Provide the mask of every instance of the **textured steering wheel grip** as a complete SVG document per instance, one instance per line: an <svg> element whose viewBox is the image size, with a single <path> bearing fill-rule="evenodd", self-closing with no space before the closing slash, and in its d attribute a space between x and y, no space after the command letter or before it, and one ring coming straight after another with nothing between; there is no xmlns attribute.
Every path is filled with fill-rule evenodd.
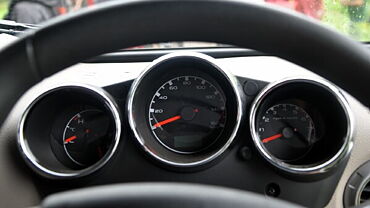
<svg viewBox="0 0 370 208"><path fill-rule="evenodd" d="M143 44L170 41L208 41L236 45L242 47L256 49L282 58L302 66L328 79L349 92L367 106L370 102L370 97L367 92L370 81L370 53L360 44L326 27L315 21L293 12L253 1L199 0L157 0L121 1L117 0L106 3L99 6L70 15L61 16L51 21L43 27L26 35L10 46L0 51L0 94L1 98L0 107L0 124L8 112L22 93L38 81L67 67L97 55L115 50Z"/></svg>
<svg viewBox="0 0 370 208"><path fill-rule="evenodd" d="M150 207L183 208L225 208L229 207L236 208L247 208L245 207L262 208L277 207L292 208L301 207L290 203L273 198L266 197L252 193L233 189L211 186L176 183L131 183L133 184L112 185L82 189L55 194L48 197L44 200L41 207L46 208L82 208L115 207L125 207L146 208Z"/></svg>

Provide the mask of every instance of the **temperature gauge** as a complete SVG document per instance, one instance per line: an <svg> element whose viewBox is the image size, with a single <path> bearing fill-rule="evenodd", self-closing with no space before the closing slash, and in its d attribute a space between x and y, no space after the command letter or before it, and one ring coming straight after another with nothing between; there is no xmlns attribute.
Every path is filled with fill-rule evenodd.
<svg viewBox="0 0 370 208"><path fill-rule="evenodd" d="M81 166L87 166L91 165L95 163L103 157L108 150L111 144L114 137L112 134L113 131L110 119L105 113L99 110L94 109L90 109L79 112L75 115L69 120L64 129L63 136L63 141L64 149L68 157L75 163Z"/></svg>

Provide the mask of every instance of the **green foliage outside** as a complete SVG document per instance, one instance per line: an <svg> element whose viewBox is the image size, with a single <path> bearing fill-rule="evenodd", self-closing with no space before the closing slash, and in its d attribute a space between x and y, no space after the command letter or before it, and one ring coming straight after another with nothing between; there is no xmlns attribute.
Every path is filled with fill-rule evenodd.
<svg viewBox="0 0 370 208"><path fill-rule="evenodd" d="M361 41L370 42L370 2L367 2L365 9L363 20L358 22L351 22L349 15L348 8L341 3L340 0L324 0L324 6L325 10L324 15L322 21L326 24L338 30L343 33L353 37L354 38Z"/></svg>
<svg viewBox="0 0 370 208"><path fill-rule="evenodd" d="M341 3L341 0L323 0L324 6L325 11L322 20L324 23L332 27L341 32L361 41L370 42L370 0L367 3L364 14L363 20L356 22L351 21L349 15L348 8ZM0 0L0 17L4 17L7 13L8 9L9 0Z"/></svg>
<svg viewBox="0 0 370 208"><path fill-rule="evenodd" d="M0 17L4 17L7 13L8 9L8 2L10 1L6 0L0 0Z"/></svg>

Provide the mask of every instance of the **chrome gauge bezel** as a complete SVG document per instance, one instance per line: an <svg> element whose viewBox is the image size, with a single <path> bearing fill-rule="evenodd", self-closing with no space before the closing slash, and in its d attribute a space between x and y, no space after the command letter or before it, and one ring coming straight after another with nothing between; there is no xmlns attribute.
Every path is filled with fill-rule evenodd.
<svg viewBox="0 0 370 208"><path fill-rule="evenodd" d="M127 108L129 125L142 149L153 158L160 162L169 166L176 167L194 167L206 164L212 161L217 158L225 152L231 144L236 136L242 119L243 106L242 101L242 96L241 87L235 76L218 66L213 58L209 56L200 53L192 52L176 52L169 54L165 55L153 61L135 80L132 85L128 95ZM221 148L220 148L213 154L205 158L190 162L178 162L161 156L154 151L147 143L145 139L141 134L136 121L135 116L133 109L134 108L133 104L136 98L137 91L143 80L145 78L149 75L149 73L156 69L156 67L165 62L184 58L190 58L198 60L206 63L212 66L218 73L222 74L223 78L226 79L236 97L235 103L237 112L235 118L229 118L235 120L235 125L230 136ZM190 156L189 154L186 156Z"/></svg>
<svg viewBox="0 0 370 208"><path fill-rule="evenodd" d="M309 175L323 173L327 172L338 165L342 161L349 155L352 149L353 144L354 121L352 112L345 97L339 88L324 79L312 77L312 78L293 77L291 78L286 78L269 84L263 89L260 92L256 97L251 106L249 120L251 136L258 151L268 162L279 169L289 173L301 175ZM334 96L342 108L347 120L347 129L343 144L336 154L322 163L306 165L295 165L289 164L277 158L273 155L265 148L260 139L256 127L257 114L262 104L272 91L287 84L293 83L297 83L299 82L304 82L316 85L323 88L329 93Z"/></svg>
<svg viewBox="0 0 370 208"><path fill-rule="evenodd" d="M78 178L89 175L95 172L103 167L112 157L115 153L119 144L122 131L121 116L118 106L113 98L104 89L86 84L78 83L66 83L62 84L56 85L41 94L35 99L31 103L26 109L23 114L18 125L17 139L18 147L21 153L21 155L31 169L32 169L37 173L47 178L56 179L69 179ZM113 142L111 147L105 155L99 161L92 165L82 169L76 170L66 168L66 171L59 171L53 170L43 165L40 161L31 150L29 146L29 142L25 133L25 126L30 112L39 101L46 97L50 94L59 90L68 89L76 89L76 88L89 91L103 100L107 108L111 114L115 123L115 133Z"/></svg>

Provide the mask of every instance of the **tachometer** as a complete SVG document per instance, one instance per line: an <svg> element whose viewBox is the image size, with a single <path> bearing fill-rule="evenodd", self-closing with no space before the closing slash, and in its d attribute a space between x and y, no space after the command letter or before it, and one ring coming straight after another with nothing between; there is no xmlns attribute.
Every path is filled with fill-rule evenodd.
<svg viewBox="0 0 370 208"><path fill-rule="evenodd" d="M305 110L298 106L293 104L278 104L269 108L258 120L257 125L257 129L260 139L267 150L276 157L284 161L293 161L302 158L311 148L316 141L314 124L309 114Z"/></svg>
<svg viewBox="0 0 370 208"><path fill-rule="evenodd" d="M180 153L194 153L205 149L214 143L221 134L225 126L226 119L225 100L225 95L221 90L210 82L203 78L195 76L180 76L172 79L164 83L155 93L149 106L149 124L152 132L160 143L172 151Z"/></svg>

